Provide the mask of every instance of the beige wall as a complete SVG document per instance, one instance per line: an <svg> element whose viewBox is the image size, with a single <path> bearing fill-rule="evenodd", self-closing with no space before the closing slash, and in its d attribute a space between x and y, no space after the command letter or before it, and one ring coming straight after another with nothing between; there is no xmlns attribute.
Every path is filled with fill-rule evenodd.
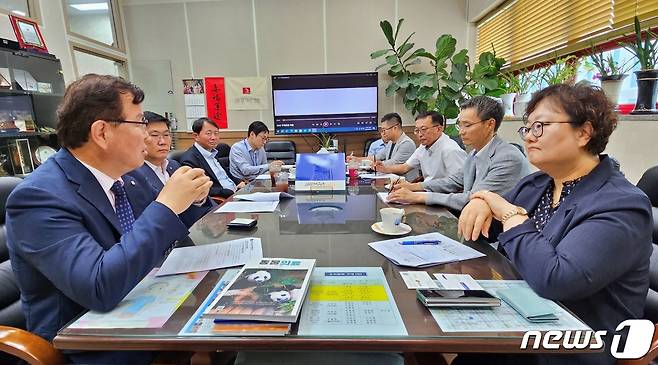
<svg viewBox="0 0 658 365"><path fill-rule="evenodd" d="M181 83L182 78L213 76L239 77L258 76L270 79L271 74L303 73L361 72L373 70L381 61L368 58L371 51L387 47L387 43L379 27L379 21L385 19L395 22L396 17L406 19L400 36L416 32L414 39L417 46L433 49L437 37L450 32L458 41L458 47L468 47L466 0L234 0L212 1L186 0L123 0L123 12L131 61L170 61L175 100L174 110L179 121L184 120L184 107ZM229 130L244 130L252 120L261 119L272 127L272 110L261 111L228 111ZM385 98L384 90L388 83L388 76L380 74L379 114L396 111L402 114L406 124L414 120L404 109L400 98ZM148 94L145 103L148 108Z"/></svg>
<svg viewBox="0 0 658 365"><path fill-rule="evenodd" d="M652 166L658 165L658 154L652 146L655 146L658 135L658 117L652 120L627 120L622 116L617 128L610 138L608 145L604 153L611 155L620 162L621 170L632 184L636 184L646 169ZM523 144L517 133L518 128L522 126L522 121L504 121L499 130L499 135L504 139L508 141Z"/></svg>

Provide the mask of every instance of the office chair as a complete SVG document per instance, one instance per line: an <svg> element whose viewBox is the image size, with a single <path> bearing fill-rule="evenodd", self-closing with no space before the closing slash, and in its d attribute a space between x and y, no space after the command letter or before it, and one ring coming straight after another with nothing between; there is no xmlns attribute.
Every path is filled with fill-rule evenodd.
<svg viewBox="0 0 658 365"><path fill-rule="evenodd" d="M230 153L230 149L231 149L229 145L225 143L219 143L215 148L218 152L216 156L218 159L222 157L228 157Z"/></svg>
<svg viewBox="0 0 658 365"><path fill-rule="evenodd" d="M270 141L265 144L265 149L267 156L268 163L275 160L280 160L284 162L284 164L295 164L296 156L296 145L293 141L289 141Z"/></svg>
<svg viewBox="0 0 658 365"><path fill-rule="evenodd" d="M367 156L371 145L376 141L380 139L381 138L370 138L365 141L364 150L363 156Z"/></svg>
<svg viewBox="0 0 658 365"><path fill-rule="evenodd" d="M169 152L167 158L170 159L174 160L180 163L180 159L183 154L186 151L184 150L173 150Z"/></svg>

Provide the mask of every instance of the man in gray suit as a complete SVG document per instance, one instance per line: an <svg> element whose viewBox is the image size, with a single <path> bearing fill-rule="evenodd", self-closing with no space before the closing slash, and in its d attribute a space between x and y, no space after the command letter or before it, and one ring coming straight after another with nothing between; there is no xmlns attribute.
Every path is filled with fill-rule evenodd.
<svg viewBox="0 0 658 365"><path fill-rule="evenodd" d="M518 148L502 140L496 133L502 122L504 111L502 106L498 101L486 96L477 96L465 102L460 106L459 120L457 124L460 132L460 136L465 144L473 148L465 162L463 169L446 177L414 184L404 182L395 185L395 191L388 197L388 201L410 203L439 204L453 209L460 210L469 202L469 198L472 192L483 190L488 190L502 195L516 185L520 179L530 173L530 166L526 158Z"/></svg>
<svg viewBox="0 0 658 365"><path fill-rule="evenodd" d="M383 116L379 130L383 137L387 142L384 149L379 151L374 158L375 162L380 161L382 166L387 166L401 164L405 163L409 159L416 149L414 141L405 134L402 129L402 120L398 113L390 113ZM418 170L412 167L404 176L409 182L418 176Z"/></svg>

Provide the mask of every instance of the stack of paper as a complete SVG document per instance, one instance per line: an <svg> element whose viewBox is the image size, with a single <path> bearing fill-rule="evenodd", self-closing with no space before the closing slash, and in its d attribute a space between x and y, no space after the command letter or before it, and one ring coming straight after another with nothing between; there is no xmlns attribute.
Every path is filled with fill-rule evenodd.
<svg viewBox="0 0 658 365"><path fill-rule="evenodd" d="M279 200L274 201L238 202L233 201L227 202L213 213L244 213L267 212L274 212L279 203Z"/></svg>
<svg viewBox="0 0 658 365"><path fill-rule="evenodd" d="M461 261L484 256L485 255L473 249L447 237L439 233L429 233L421 235L388 240L369 243L369 246L390 260L397 265L415 267L427 267L457 261ZM407 244L416 241L421 242L436 241L432 244Z"/></svg>
<svg viewBox="0 0 658 365"><path fill-rule="evenodd" d="M395 174L374 173L362 173L358 175L360 176L359 177L363 179L395 179L399 178L399 176Z"/></svg>
<svg viewBox="0 0 658 365"><path fill-rule="evenodd" d="M243 265L247 262L262 258L262 247L260 238L249 237L249 238L240 239L205 245L175 248L169 255L156 275L161 276L182 273L211 270L235 266Z"/></svg>
<svg viewBox="0 0 658 365"><path fill-rule="evenodd" d="M256 192L256 193L236 195L234 197L235 200L243 200L257 202L271 202L278 201L282 198L293 198L292 195L285 192Z"/></svg>

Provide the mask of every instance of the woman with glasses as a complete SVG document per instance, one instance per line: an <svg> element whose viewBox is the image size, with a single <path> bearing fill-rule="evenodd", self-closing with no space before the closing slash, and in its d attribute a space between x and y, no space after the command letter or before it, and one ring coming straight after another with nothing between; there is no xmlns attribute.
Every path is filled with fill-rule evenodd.
<svg viewBox="0 0 658 365"><path fill-rule="evenodd" d="M607 330L606 351L601 353L572 355L566 357L537 355L537 363L613 364L615 360L610 353L610 341L617 325L625 319L641 318L649 285L648 268L652 249L651 236L652 228L651 207L648 198L613 167L611 159L602 153L617 123L617 116L611 103L602 91L586 86L555 85L538 92L528 104L525 125L518 130L524 140L529 159L540 171L521 180L512 191L503 197L487 190L474 193L460 216L459 231L465 238L475 240L481 235L499 241L499 247L534 291L542 297L561 302L594 330ZM463 356L459 363L469 363ZM505 358L501 362L516 361Z"/></svg>

